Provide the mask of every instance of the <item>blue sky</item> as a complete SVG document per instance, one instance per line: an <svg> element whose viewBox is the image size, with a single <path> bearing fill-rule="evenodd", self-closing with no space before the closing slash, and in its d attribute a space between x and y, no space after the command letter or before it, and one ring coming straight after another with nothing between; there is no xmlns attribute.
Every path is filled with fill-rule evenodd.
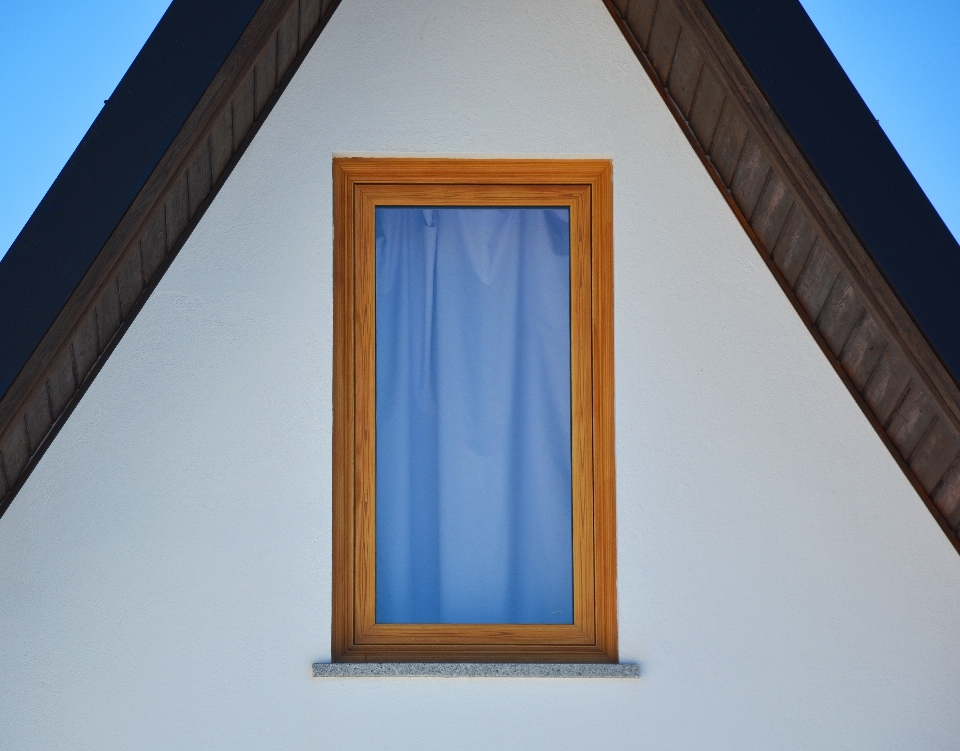
<svg viewBox="0 0 960 751"><path fill-rule="evenodd" d="M43 3L0 0L0 99L4 104L0 117L0 257L6 252L166 9L170 0L49 0ZM960 50L960 0L913 0L908 6L900 0L800 0L867 103L954 235L960 237Z"/></svg>
<svg viewBox="0 0 960 751"><path fill-rule="evenodd" d="M802 4L887 135L955 237L960 239L960 112L960 0L824 0L800 0Z"/></svg>
<svg viewBox="0 0 960 751"><path fill-rule="evenodd" d="M0 257L6 252L60 171L170 4L170 0L0 0L0 101L4 102L0 117Z"/></svg>

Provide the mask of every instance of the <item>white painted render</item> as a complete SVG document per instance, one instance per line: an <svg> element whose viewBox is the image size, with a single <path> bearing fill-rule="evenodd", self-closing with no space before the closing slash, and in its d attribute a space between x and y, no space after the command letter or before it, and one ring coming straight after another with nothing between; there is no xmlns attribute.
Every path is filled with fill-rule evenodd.
<svg viewBox="0 0 960 751"><path fill-rule="evenodd" d="M345 1L163 280L0 523L0 749L755 749L955 749L960 730L960 560L795 313L681 133L600 0L481 2L463 0ZM532 679L313 679L311 662L329 659L331 582L331 157L345 153L426 154L612 156L615 172L616 385L620 643L622 661L641 664L640 680Z"/></svg>

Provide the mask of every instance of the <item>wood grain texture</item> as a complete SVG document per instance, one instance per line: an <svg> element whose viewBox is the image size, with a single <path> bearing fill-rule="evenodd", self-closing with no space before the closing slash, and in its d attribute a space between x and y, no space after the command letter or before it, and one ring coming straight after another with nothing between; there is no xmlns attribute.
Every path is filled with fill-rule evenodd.
<svg viewBox="0 0 960 751"><path fill-rule="evenodd" d="M385 646L400 647L422 644L428 649L434 645L459 646L506 646L510 647L529 646L539 647L550 646L594 647L595 637L575 624L379 624L372 622L359 633L358 646L365 647Z"/></svg>
<svg viewBox="0 0 960 751"><path fill-rule="evenodd" d="M121 319L125 319L129 314L140 297L144 287L141 252L138 246L123 258L118 272L117 279L120 310Z"/></svg>
<svg viewBox="0 0 960 751"><path fill-rule="evenodd" d="M661 80L667 81L669 77L671 66L676 54L681 28L680 21L672 4L666 2L657 4L647 49L648 56Z"/></svg>
<svg viewBox="0 0 960 751"><path fill-rule="evenodd" d="M816 234L803 209L793 204L788 214L785 224L773 249L772 259L789 287L794 288L805 265L816 240Z"/></svg>
<svg viewBox="0 0 960 751"><path fill-rule="evenodd" d="M612 372L612 168L608 161L586 160L335 159L334 164L334 342L334 574L332 652L334 661L375 660L485 660L610 662L617 660ZM574 623L567 625L512 625L376 624L376 458L375 210L382 205L552 205L569 207L571 222L571 378L573 498Z"/></svg>
<svg viewBox="0 0 960 751"><path fill-rule="evenodd" d="M689 123L696 140L702 147L705 152L709 152L710 147L723 107L726 97L724 90L716 74L706 63L702 68L697 88L690 108Z"/></svg>
<svg viewBox="0 0 960 751"><path fill-rule="evenodd" d="M694 149L818 344L953 544L960 550L960 501L955 502L957 465L944 463L954 441L960 441L960 390L865 248L702 0L658 0L657 13L664 13L662 5L670 5L681 26L674 66L680 62L678 82L663 77L647 51L646 27L638 21L632 4L603 1ZM733 122L722 122L728 110L740 114L746 139L730 184L729 163L739 137ZM689 99L688 82L698 62L701 66L694 98ZM770 165L758 198L755 191L764 160Z"/></svg>
<svg viewBox="0 0 960 751"><path fill-rule="evenodd" d="M322 12L300 40L300 2L296 0L265 0L195 107L51 327L0 402L0 457L7 453L0 496L0 515L5 511L35 465L142 306L300 64L336 8L337 2L322 3ZM254 102L252 88L255 65L270 48L279 65L281 39L285 40L284 73L274 72L273 93ZM46 393L52 418L45 435L27 439L27 410L34 433L42 432L46 422L33 404L40 393ZM259 118L247 120L238 128L234 122L234 103L243 111L249 101L250 111L260 104ZM290 19L296 19L296 55L289 58ZM262 65L264 80L269 79L269 60ZM74 373L72 393L67 371Z"/></svg>
<svg viewBox="0 0 960 751"><path fill-rule="evenodd" d="M945 519L952 528L956 528L960 523L960 460L955 460L942 479L932 495L934 503Z"/></svg>
<svg viewBox="0 0 960 751"><path fill-rule="evenodd" d="M712 161L724 184L730 186L736 169L739 163L747 135L747 131L742 118L737 111L736 105L728 98L722 111L709 153Z"/></svg>
<svg viewBox="0 0 960 751"><path fill-rule="evenodd" d="M307 44L312 32L317 26L321 16L321 0L300 0L300 20L299 27L301 48Z"/></svg>
<svg viewBox="0 0 960 751"><path fill-rule="evenodd" d="M298 48L299 18L299 3L293 3L284 17L277 31L277 77L280 82L296 58Z"/></svg>
<svg viewBox="0 0 960 751"><path fill-rule="evenodd" d="M233 130L232 107L227 107L222 111L212 127L209 139L209 146L211 154L211 178L214 185L219 183L220 178L227 166L233 153Z"/></svg>
<svg viewBox="0 0 960 751"><path fill-rule="evenodd" d="M4 465L2 448L0 451L0 498L5 497L11 486L7 481L7 477L6 470Z"/></svg>
<svg viewBox="0 0 960 751"><path fill-rule="evenodd" d="M913 453L937 418L934 407L925 390L913 384L894 411L886 427L887 434L903 457L909 461Z"/></svg>
<svg viewBox="0 0 960 751"><path fill-rule="evenodd" d="M120 307L119 294L115 277L106 285L96 306L96 310L98 341L98 347L101 352L107 348L121 324L122 319Z"/></svg>
<svg viewBox="0 0 960 751"><path fill-rule="evenodd" d="M676 103L682 115L686 118L689 114L690 109L699 80L703 62L696 45L690 37L681 33L679 39L674 60L672 64L668 84L670 94Z"/></svg>
<svg viewBox="0 0 960 751"><path fill-rule="evenodd" d="M255 86L254 73L251 69L240 83L234 96L232 104L233 136L233 151L237 151L240 147L243 140L250 129L255 118Z"/></svg>
<svg viewBox="0 0 960 751"><path fill-rule="evenodd" d="M657 0L629 0L625 18L626 22L634 36L642 48L646 50L657 6Z"/></svg>
<svg viewBox="0 0 960 751"><path fill-rule="evenodd" d="M355 457L353 448L355 444L354 331L354 264L355 250L353 186L338 161L334 159L333 168L334 242L333 385L332 496L333 501L332 550L332 653L335 657L349 654L354 644L355 536L353 501L355 494Z"/></svg>
<svg viewBox="0 0 960 751"><path fill-rule="evenodd" d="M886 339L875 319L870 313L865 311L863 316L852 333L840 356L841 364L850 377L855 387L862 393L868 381L878 365L879 361L885 350Z"/></svg>
<svg viewBox="0 0 960 751"><path fill-rule="evenodd" d="M936 487L960 452L960 439L950 430L949 425L937 414L933 425L919 444L910 460L910 466L924 490L931 493Z"/></svg>
<svg viewBox="0 0 960 751"><path fill-rule="evenodd" d="M597 648L615 662L618 656L616 522L616 484L614 406L614 332L613 171L612 164L606 163L594 183L594 208L592 265L593 357L593 397L594 529L596 552L596 622Z"/></svg>
<svg viewBox="0 0 960 751"><path fill-rule="evenodd" d="M551 645L502 645L453 645L435 644L429 648L413 645L380 645L367 651L357 649L343 654L336 662L450 662L569 663L615 663L594 646L564 645L562 658L557 656L558 647Z"/></svg>
<svg viewBox="0 0 960 751"><path fill-rule="evenodd" d="M154 213L143 234L140 243L142 266L145 283L149 284L159 269L165 258L167 245L165 229L166 225L165 208Z"/></svg>
<svg viewBox="0 0 960 751"><path fill-rule="evenodd" d="M30 457L30 453L25 416L21 416L12 427L0 445L7 477L11 487L15 487L16 482L25 468Z"/></svg>
<svg viewBox="0 0 960 751"><path fill-rule="evenodd" d="M795 203L793 196L781 177L775 170L771 170L750 219L750 225L761 243L761 253L767 253L771 249L775 248L783 230L788 217L794 209Z"/></svg>
<svg viewBox="0 0 960 751"><path fill-rule="evenodd" d="M265 47L260 54L255 64L254 71L254 115L258 118L277 87L277 35L271 35Z"/></svg>
<svg viewBox="0 0 960 751"><path fill-rule="evenodd" d="M28 443L28 449L31 454L35 451L51 426L53 421L50 410L49 394L45 386L36 392L25 413L25 424Z"/></svg>
<svg viewBox="0 0 960 751"><path fill-rule="evenodd" d="M82 323L72 343L72 350L74 358L75 372L78 386L85 382L100 353L98 337L98 328L95 311L92 315L88 316Z"/></svg>
<svg viewBox="0 0 960 751"><path fill-rule="evenodd" d="M744 143L736 170L731 182L731 189L734 199L740 207L747 218L751 217L758 203L761 193L767 182L771 168L769 163L754 138L745 136Z"/></svg>
<svg viewBox="0 0 960 751"><path fill-rule="evenodd" d="M597 644L596 588L598 583L596 537L593 533L595 514L595 486L594 445L595 429L593 423L595 369L593 364L594 313L592 302L593 248L596 244L591 218L593 211L592 186L583 186L570 198L570 305L572 492L574 603L573 625L583 633L579 639L571 633L567 643L581 641L588 644Z"/></svg>
<svg viewBox="0 0 960 751"><path fill-rule="evenodd" d="M190 206L187 174L185 170L177 181L172 185L166 199L164 212L165 216L165 237L167 244L166 252L169 254L177 244L178 239L186 228L190 217Z"/></svg>
<svg viewBox="0 0 960 751"><path fill-rule="evenodd" d="M872 413L881 425L885 426L911 384L911 377L896 349L885 342L885 348L874 371L869 377L863 391L863 396Z"/></svg>
<svg viewBox="0 0 960 751"><path fill-rule="evenodd" d="M52 416L59 416L64 410L76 391L77 387L75 372L75 366L72 353L72 348L68 348L57 360L47 382Z"/></svg>
<svg viewBox="0 0 960 751"><path fill-rule="evenodd" d="M837 278L817 319L817 325L820 332L832 352L838 356L846 344L851 333L865 312L856 293L849 280L844 274L840 274Z"/></svg>
<svg viewBox="0 0 960 751"><path fill-rule="evenodd" d="M364 635L376 625L376 547L376 317L375 198L358 194L364 186L353 184L354 213L354 305L352 316L354 331L354 386L355 442L352 448L355 465L355 496L352 500L355 519L354 597L355 605L354 638L356 643L363 643Z"/></svg>
<svg viewBox="0 0 960 751"><path fill-rule="evenodd" d="M196 153L191 161L187 172L188 218L195 216L200 206L209 193L212 187L212 169L209 138L202 140Z"/></svg>
<svg viewBox="0 0 960 751"><path fill-rule="evenodd" d="M840 273L839 265L824 244L818 243L812 250L804 269L801 273L795 290L798 300L812 321L816 321Z"/></svg>

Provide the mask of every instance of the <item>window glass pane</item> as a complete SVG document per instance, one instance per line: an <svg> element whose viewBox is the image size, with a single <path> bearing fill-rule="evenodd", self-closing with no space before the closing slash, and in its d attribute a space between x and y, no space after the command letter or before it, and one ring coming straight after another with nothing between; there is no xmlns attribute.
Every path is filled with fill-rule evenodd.
<svg viewBox="0 0 960 751"><path fill-rule="evenodd" d="M570 216L567 208L376 208L376 471L376 619L378 623L573 623L570 368Z"/></svg>

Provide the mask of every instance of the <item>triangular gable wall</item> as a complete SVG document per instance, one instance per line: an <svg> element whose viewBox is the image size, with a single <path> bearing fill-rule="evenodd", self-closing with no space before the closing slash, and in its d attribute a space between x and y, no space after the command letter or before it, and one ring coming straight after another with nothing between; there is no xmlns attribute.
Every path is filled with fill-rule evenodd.
<svg viewBox="0 0 960 751"><path fill-rule="evenodd" d="M705 5L699 0L604 0L703 163L820 346L955 547L960 526L960 391L904 308L774 112ZM10 502L197 222L336 7L330 0L266 0L169 150L32 357L0 403L0 514Z"/></svg>
<svg viewBox="0 0 960 751"><path fill-rule="evenodd" d="M397 748L563 748L776 748L781 746L881 748L900 737L947 749L958 734L960 561L809 335L600 3L574 0L487 3L416 0L389 14L380 0L350 0L342 5L0 524L0 665L0 720L7 746L18 748ZM419 153L432 148L444 153L589 154L613 158L619 642L622 662L641 664L639 680L312 679L310 664L331 659L332 155L360 151Z"/></svg>

